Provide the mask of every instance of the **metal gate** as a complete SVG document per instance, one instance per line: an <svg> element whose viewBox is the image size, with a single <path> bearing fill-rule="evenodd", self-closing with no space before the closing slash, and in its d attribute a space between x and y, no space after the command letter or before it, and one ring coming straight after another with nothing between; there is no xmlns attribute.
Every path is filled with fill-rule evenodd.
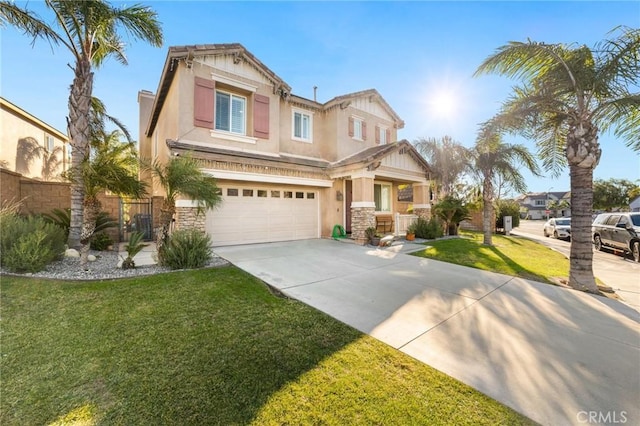
<svg viewBox="0 0 640 426"><path fill-rule="evenodd" d="M128 242L131 234L135 232L142 232L144 241L151 241L154 239L153 232L153 203L152 199L142 200L126 200L120 199L120 206L119 218L120 230L120 240L124 242Z"/></svg>

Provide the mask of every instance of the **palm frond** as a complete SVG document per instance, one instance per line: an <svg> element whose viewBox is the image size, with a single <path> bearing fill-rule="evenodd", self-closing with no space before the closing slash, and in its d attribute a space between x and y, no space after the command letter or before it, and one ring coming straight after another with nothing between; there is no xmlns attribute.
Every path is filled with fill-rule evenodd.
<svg viewBox="0 0 640 426"><path fill-rule="evenodd" d="M42 38L53 44L63 43L68 46L66 42L44 21L33 11L18 6L12 1L0 1L0 28L8 24L17 28L32 37L34 43L36 38Z"/></svg>
<svg viewBox="0 0 640 426"><path fill-rule="evenodd" d="M612 129L615 136L625 141L627 146L636 151L640 151L640 93L639 93L601 103L594 112L593 119L598 124L601 131L606 132Z"/></svg>

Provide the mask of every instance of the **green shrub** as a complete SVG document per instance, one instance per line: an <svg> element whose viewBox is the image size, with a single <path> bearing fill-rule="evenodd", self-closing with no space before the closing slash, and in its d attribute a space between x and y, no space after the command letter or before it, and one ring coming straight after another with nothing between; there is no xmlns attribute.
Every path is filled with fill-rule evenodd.
<svg viewBox="0 0 640 426"><path fill-rule="evenodd" d="M39 217L23 217L16 215L7 215L0 224L0 264L13 272L36 272L44 268L48 264L63 254L65 249L65 242L64 231L57 226L49 223Z"/></svg>
<svg viewBox="0 0 640 426"><path fill-rule="evenodd" d="M442 225L438 219L434 217L427 221L426 219L420 217L414 222L415 226L415 235L417 238L428 239L433 239L441 237L443 234L443 229Z"/></svg>
<svg viewBox="0 0 640 426"><path fill-rule="evenodd" d="M141 250L149 245L144 243L143 240L144 234L141 232L135 232L130 235L129 239L129 243L125 247L127 254L127 258L123 259L122 269L131 269L135 268L135 263L133 259Z"/></svg>
<svg viewBox="0 0 640 426"><path fill-rule="evenodd" d="M178 230L171 235L167 243L161 246L159 256L163 265L175 269L191 269L205 267L212 257L211 240L209 236L198 230L194 229Z"/></svg>
<svg viewBox="0 0 640 426"><path fill-rule="evenodd" d="M44 213L41 215L45 221L55 224L64 230L65 234L65 241L68 237L70 222L70 208L62 209L55 208L49 213ZM96 219L96 226L94 232L94 234L105 230L109 228L115 228L119 227L118 222L110 217L107 212L101 210Z"/></svg>
<svg viewBox="0 0 640 426"><path fill-rule="evenodd" d="M520 206L517 201L513 200L499 200L496 204L496 228L500 229L504 227L504 216L512 216L512 224L513 228L518 227L520 219Z"/></svg>
<svg viewBox="0 0 640 426"><path fill-rule="evenodd" d="M92 250L101 251L105 250L114 243L113 239L109 235L104 232L99 232L93 236L90 243L90 247Z"/></svg>

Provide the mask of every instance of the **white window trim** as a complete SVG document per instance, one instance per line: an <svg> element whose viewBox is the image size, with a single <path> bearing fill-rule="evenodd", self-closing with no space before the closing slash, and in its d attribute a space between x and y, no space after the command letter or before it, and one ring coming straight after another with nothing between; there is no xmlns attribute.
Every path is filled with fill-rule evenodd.
<svg viewBox="0 0 640 426"><path fill-rule="evenodd" d="M364 118L358 116L352 115L354 130L353 128L354 134L351 138L358 141L364 141L363 134L363 125L365 121ZM360 134L358 137L356 134L356 122L360 122Z"/></svg>
<svg viewBox="0 0 640 426"><path fill-rule="evenodd" d="M313 112L301 109L292 108L291 119L291 134L292 140L308 143L313 143ZM307 115L309 116L309 139L297 137L295 135L295 114L297 113Z"/></svg>
<svg viewBox="0 0 640 426"><path fill-rule="evenodd" d="M255 93L257 90L258 86L256 86L227 77L214 72L212 72L211 75L212 79L215 81L227 84L241 89Z"/></svg>
<svg viewBox="0 0 640 426"><path fill-rule="evenodd" d="M214 131L221 133L237 136L245 136L247 132L248 110L248 100L246 96L241 95L229 91L216 89L214 96L214 103L218 103L216 97L218 93L230 95L230 120L232 115L231 110L233 102L233 97L240 98L244 100L244 108L245 110L243 114L244 116L243 133L232 132L232 130L227 131L219 129L215 129L215 127L217 124L215 113L215 109L214 112ZM230 130L232 127L231 121L229 124Z"/></svg>
<svg viewBox="0 0 640 426"><path fill-rule="evenodd" d="M55 139L52 135L45 133L45 141L46 149L48 152L52 152L55 147Z"/></svg>
<svg viewBox="0 0 640 426"><path fill-rule="evenodd" d="M388 127L378 124L378 128L380 133L379 135L380 145L385 145L390 143L388 142L390 141L386 140L386 133L388 129L389 131L389 127Z"/></svg>
<svg viewBox="0 0 640 426"><path fill-rule="evenodd" d="M257 144L258 139L254 137L244 135L218 130L210 130L210 134L212 138L222 139L230 141L246 143L253 144Z"/></svg>
<svg viewBox="0 0 640 426"><path fill-rule="evenodd" d="M392 212L393 208L393 185L389 182L378 181L374 181L374 187L375 185L379 185L382 187L388 187L389 189L389 196L388 198L389 210L376 210L376 213L388 213ZM374 204L375 206L375 202L374 200ZM375 195L375 190L374 193Z"/></svg>

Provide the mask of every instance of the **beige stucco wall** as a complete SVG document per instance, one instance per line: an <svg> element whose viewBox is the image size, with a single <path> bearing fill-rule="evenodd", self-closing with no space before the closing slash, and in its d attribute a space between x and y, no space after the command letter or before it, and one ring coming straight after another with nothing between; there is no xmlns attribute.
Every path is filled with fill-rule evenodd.
<svg viewBox="0 0 640 426"><path fill-rule="evenodd" d="M0 157L7 169L21 174L26 177L42 179L42 171L43 161L42 156L34 158L31 162L23 156L19 156L18 149L21 140L25 143L33 143L46 148L46 135L52 136L54 141L54 147L61 147L62 151L57 154L57 158L62 162L54 172L54 175L58 175L68 167L66 144L67 138L62 138L59 131L45 125L41 122L17 111L2 101L0 111Z"/></svg>

